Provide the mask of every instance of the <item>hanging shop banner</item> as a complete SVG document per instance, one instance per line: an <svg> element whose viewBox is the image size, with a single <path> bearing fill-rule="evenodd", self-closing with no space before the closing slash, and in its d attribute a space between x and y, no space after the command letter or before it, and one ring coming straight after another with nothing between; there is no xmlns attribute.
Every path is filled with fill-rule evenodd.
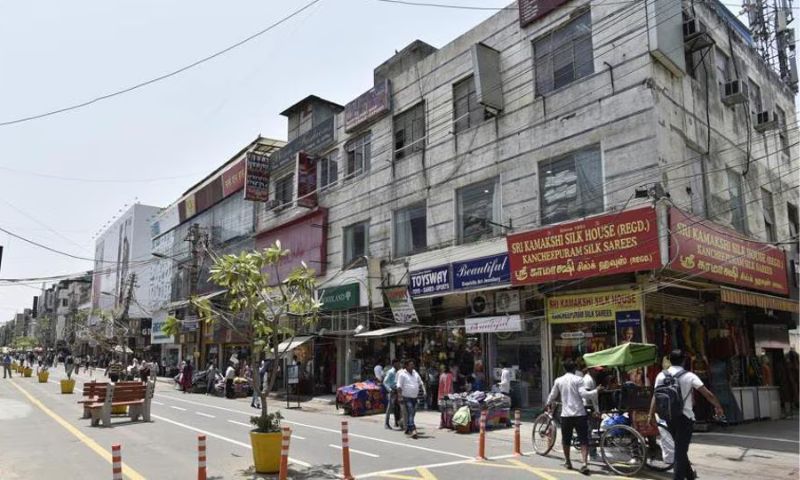
<svg viewBox="0 0 800 480"><path fill-rule="evenodd" d="M269 157L252 152L248 152L246 158L244 193L244 199L251 201L266 202L269 198Z"/></svg>
<svg viewBox="0 0 800 480"><path fill-rule="evenodd" d="M375 86L352 101L346 104L344 112L345 124L345 132L349 133L355 130L361 126L373 121L389 112L391 108L391 104L390 83L388 79Z"/></svg>
<svg viewBox="0 0 800 480"><path fill-rule="evenodd" d="M509 283L510 279L510 270L509 266L508 255L504 253L499 255L490 256L463 262L454 262L452 265L453 288L457 290L462 289L469 289L500 285Z"/></svg>
<svg viewBox="0 0 800 480"><path fill-rule="evenodd" d="M318 154L335 142L335 117L333 116L328 119L321 122L315 125L308 131L300 135L275 153L272 157L274 170L279 170L288 165L295 159L296 154L302 150L312 154Z"/></svg>
<svg viewBox="0 0 800 480"><path fill-rule="evenodd" d="M396 286L394 287L388 287L383 290L386 296L395 321L397 324L418 323L418 318L413 305L412 299L406 286Z"/></svg>
<svg viewBox="0 0 800 480"><path fill-rule="evenodd" d="M745 240L735 231L687 214L676 208L670 208L670 269L720 282L746 288L787 295L788 285L785 254L782 250L771 245Z"/></svg>
<svg viewBox="0 0 800 480"><path fill-rule="evenodd" d="M245 180L245 159L237 162L231 167L222 173L222 191L223 197L227 197L243 188Z"/></svg>
<svg viewBox="0 0 800 480"><path fill-rule="evenodd" d="M296 178L297 180L297 205L301 207L310 208L314 208L317 204L317 181L316 160L306 153L302 151L297 154Z"/></svg>
<svg viewBox="0 0 800 480"><path fill-rule="evenodd" d="M641 310L631 310L629 311L616 311L616 321L617 343L619 345L626 343L642 343Z"/></svg>
<svg viewBox="0 0 800 480"><path fill-rule="evenodd" d="M505 315L503 316L468 318L465 319L465 326L466 334L494 333L501 332L518 332L522 331L521 315Z"/></svg>
<svg viewBox="0 0 800 480"><path fill-rule="evenodd" d="M445 265L428 269L411 272L409 275L409 289L411 296L415 296L438 293L450 290L451 286L451 279L450 265Z"/></svg>
<svg viewBox="0 0 800 480"><path fill-rule="evenodd" d="M546 15L568 1L566 0L518 0L518 5L520 20L520 26L524 27L536 20Z"/></svg>
<svg viewBox="0 0 800 480"><path fill-rule="evenodd" d="M612 322L616 320L618 312L641 311L641 292L637 289L620 289L598 292L557 295L550 296L546 300L546 315L549 323L553 324L581 322Z"/></svg>
<svg viewBox="0 0 800 480"><path fill-rule="evenodd" d="M340 286L324 288L319 290L319 301L322 303L321 310L326 311L340 311L358 308L360 304L360 290L358 282Z"/></svg>
<svg viewBox="0 0 800 480"><path fill-rule="evenodd" d="M507 236L507 243L511 268L511 281L513 285L535 284L655 269L661 267L660 260L656 214L653 208L645 207L599 216L576 222L562 224L539 230Z"/></svg>

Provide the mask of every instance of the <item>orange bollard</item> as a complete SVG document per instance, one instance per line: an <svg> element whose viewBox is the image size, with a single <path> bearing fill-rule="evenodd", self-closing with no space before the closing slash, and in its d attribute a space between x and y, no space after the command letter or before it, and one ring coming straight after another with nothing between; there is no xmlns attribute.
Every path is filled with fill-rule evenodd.
<svg viewBox="0 0 800 480"><path fill-rule="evenodd" d="M198 480L206 480L207 476L206 461L206 435L198 435Z"/></svg>
<svg viewBox="0 0 800 480"><path fill-rule="evenodd" d="M349 451L348 421L341 421L342 437L342 444L343 466L343 480L354 480L351 470Z"/></svg>
<svg viewBox="0 0 800 480"><path fill-rule="evenodd" d="M112 446L112 466L113 480L123 480L122 468L121 453L121 447L118 443Z"/></svg>
<svg viewBox="0 0 800 480"><path fill-rule="evenodd" d="M515 412L515 421L514 444L514 456L522 456L521 447L521 431L520 433L521 425L521 413L518 408Z"/></svg>
<svg viewBox="0 0 800 480"><path fill-rule="evenodd" d="M477 458L479 460L486 460L485 451L485 441L486 429L487 413L486 409L481 411L480 423L479 450Z"/></svg>
<svg viewBox="0 0 800 480"><path fill-rule="evenodd" d="M287 480L288 472L288 462L289 450L291 434L291 429L288 427L282 427L282 436L281 455L279 475L279 480Z"/></svg>

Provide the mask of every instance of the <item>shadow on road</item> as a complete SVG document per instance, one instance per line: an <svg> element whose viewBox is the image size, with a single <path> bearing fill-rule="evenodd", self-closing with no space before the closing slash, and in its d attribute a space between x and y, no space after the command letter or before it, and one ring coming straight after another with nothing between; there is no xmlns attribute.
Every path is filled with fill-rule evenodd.
<svg viewBox="0 0 800 480"><path fill-rule="evenodd" d="M296 468L291 466L287 476L293 480L331 479L341 479L341 465L322 464L324 465L316 465L308 468L302 467ZM238 478L249 480L273 480L278 478L278 474L260 474L255 472L252 466L249 469L240 471ZM224 477L209 477L208 480L220 480Z"/></svg>

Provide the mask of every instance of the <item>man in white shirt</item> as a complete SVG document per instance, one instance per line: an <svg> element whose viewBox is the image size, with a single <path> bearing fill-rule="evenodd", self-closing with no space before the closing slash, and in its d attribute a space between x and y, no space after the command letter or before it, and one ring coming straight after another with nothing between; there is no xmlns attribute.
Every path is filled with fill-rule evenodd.
<svg viewBox="0 0 800 480"><path fill-rule="evenodd" d="M235 370L233 366L233 363L229 362L228 366L225 373L225 394L226 398L234 398L234 386Z"/></svg>
<svg viewBox="0 0 800 480"><path fill-rule="evenodd" d="M722 407L716 396L705 387L701 379L695 374L684 369L685 356L682 350L674 350L669 354L670 367L657 375L654 386L654 390L665 383L666 373L678 382L679 390L683 400L682 414L668 422L668 428L674 440L675 454L675 462L673 470L673 480L695 479L695 475L688 458L688 451L693 431L693 426L695 418L693 410L693 391L697 389L714 407L716 416L720 417L724 415ZM652 400L648 417L652 422L656 406L655 395Z"/></svg>
<svg viewBox="0 0 800 480"><path fill-rule="evenodd" d="M501 372L499 386L499 391L504 394L510 396L511 388L511 371L505 361L501 361L500 364L501 368Z"/></svg>
<svg viewBox="0 0 800 480"><path fill-rule="evenodd" d="M583 464L579 471L584 474L589 474L588 461L588 444L589 438L587 413L584 404L584 398L596 398L597 390L591 392L586 389L583 377L576 375L576 362L571 359L566 359L563 363L563 367L566 373L560 377L556 379L547 400L547 408L550 409L553 402L559 399L562 403L561 416L561 424L562 444L565 457L565 468L572 469L570 454L573 429L576 433L581 449Z"/></svg>
<svg viewBox="0 0 800 480"><path fill-rule="evenodd" d="M405 433L413 438L417 438L417 434L414 421L415 419L416 405L420 390L424 388L422 380L418 373L414 369L416 363L412 360L406 360L404 369L397 374L397 389L399 390L405 410Z"/></svg>

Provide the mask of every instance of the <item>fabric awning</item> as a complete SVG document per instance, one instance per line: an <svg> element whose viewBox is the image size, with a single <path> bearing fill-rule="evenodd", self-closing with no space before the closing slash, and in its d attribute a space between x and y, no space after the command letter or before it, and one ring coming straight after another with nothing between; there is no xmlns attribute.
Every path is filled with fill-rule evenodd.
<svg viewBox="0 0 800 480"><path fill-rule="evenodd" d="M296 336L289 340L282 342L278 345L278 352L281 357L285 356L287 354L296 348L304 344L314 338L313 336ZM268 357L271 358L274 352L274 348L268 347L265 351Z"/></svg>
<svg viewBox="0 0 800 480"><path fill-rule="evenodd" d="M783 311L794 313L800 313L800 309L797 301L772 295L762 294L726 287L720 287L721 301L728 303L767 309Z"/></svg>
<svg viewBox="0 0 800 480"><path fill-rule="evenodd" d="M371 338L386 337L396 335L407 331L415 328L415 326L395 326L371 331L364 332L354 335L354 337L359 338Z"/></svg>

